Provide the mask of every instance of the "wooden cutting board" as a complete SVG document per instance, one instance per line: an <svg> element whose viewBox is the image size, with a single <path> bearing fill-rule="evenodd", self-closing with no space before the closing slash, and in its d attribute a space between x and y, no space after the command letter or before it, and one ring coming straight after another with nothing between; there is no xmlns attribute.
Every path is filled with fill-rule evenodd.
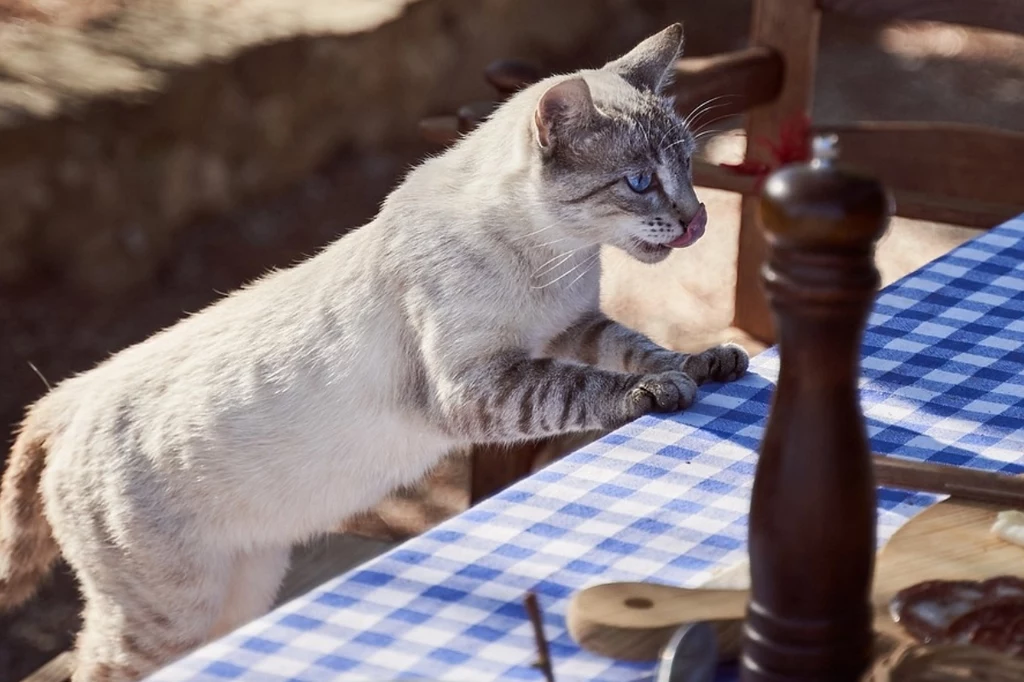
<svg viewBox="0 0 1024 682"><path fill-rule="evenodd" d="M874 599L877 607L876 628L881 632L905 637L901 629L893 623L887 609L888 602L896 592L910 585L927 580L981 580L1002 575L1024 576L1024 547L1004 541L990 532L999 511L1005 508L950 498L923 511L897 530L878 554L874 590Z"/></svg>
<svg viewBox="0 0 1024 682"><path fill-rule="evenodd" d="M1024 576L1024 547L1006 542L993 535L990 530L1001 507L950 498L925 510L906 523L890 539L877 556L873 598L876 606L876 631L905 641L909 638L892 620L888 612L889 599L900 589L925 580L981 580L1001 575ZM742 617L749 595L747 590L691 589L647 583L612 583L588 588L574 595L568 610L567 620L571 636L583 648L597 654L622 660L654 660L677 626L692 620L715 621L720 637L728 634L729 650L738 648L737 618ZM749 585L749 577L738 583Z"/></svg>

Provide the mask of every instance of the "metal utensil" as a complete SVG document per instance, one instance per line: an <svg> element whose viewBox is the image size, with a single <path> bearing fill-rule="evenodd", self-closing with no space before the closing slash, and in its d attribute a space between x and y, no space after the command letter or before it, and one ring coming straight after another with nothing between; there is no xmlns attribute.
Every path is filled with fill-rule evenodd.
<svg viewBox="0 0 1024 682"><path fill-rule="evenodd" d="M713 682L718 660L718 645L714 628L708 622L696 622L683 625L675 632L665 647L661 655L656 675L655 682Z"/></svg>

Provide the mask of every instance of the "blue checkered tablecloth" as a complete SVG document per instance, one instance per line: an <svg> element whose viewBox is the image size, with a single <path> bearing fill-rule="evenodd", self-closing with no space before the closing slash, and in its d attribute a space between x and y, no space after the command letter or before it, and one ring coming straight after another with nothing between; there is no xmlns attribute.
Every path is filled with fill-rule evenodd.
<svg viewBox="0 0 1024 682"><path fill-rule="evenodd" d="M519 483L512 488L369 563L334 580L154 675L155 681L290 680L542 680L540 672L531 666L536 650L521 599L529 589L539 594L558 682L651 679L653 665L616 662L581 651L568 636L564 617L570 596L583 587L606 581L649 580L687 586L698 585L717 569L744 559L749 498L757 451L778 366L778 355L772 349L754 359L751 373L738 383L708 387L694 407L679 415L642 418ZM865 413L875 451L944 463L1017 473L1024 469L1024 215L969 242L887 288L878 299L864 340L861 385ZM932 495L879 491L879 540L884 541L906 520L937 499Z"/></svg>

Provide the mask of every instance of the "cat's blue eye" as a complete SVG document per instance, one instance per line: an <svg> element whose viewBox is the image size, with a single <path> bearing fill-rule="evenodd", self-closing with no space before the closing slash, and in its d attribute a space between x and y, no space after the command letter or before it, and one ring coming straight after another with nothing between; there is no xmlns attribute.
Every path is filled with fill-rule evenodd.
<svg viewBox="0 0 1024 682"><path fill-rule="evenodd" d="M650 173L640 173L636 174L629 174L625 176L626 183L634 192L641 193L646 192L653 185L653 175Z"/></svg>

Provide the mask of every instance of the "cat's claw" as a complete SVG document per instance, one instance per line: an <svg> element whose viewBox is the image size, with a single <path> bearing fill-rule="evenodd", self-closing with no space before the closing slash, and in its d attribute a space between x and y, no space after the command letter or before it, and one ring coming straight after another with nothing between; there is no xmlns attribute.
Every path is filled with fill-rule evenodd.
<svg viewBox="0 0 1024 682"><path fill-rule="evenodd" d="M697 394L697 385L692 378L683 372L667 372L644 378L629 391L627 399L632 419L652 412L665 413L677 412L692 406Z"/></svg>
<svg viewBox="0 0 1024 682"><path fill-rule="evenodd" d="M699 385L709 382L731 382L741 377L747 372L749 365L749 356L746 350L738 344L728 343L707 350L701 353L687 357L682 366L682 371L688 375Z"/></svg>

